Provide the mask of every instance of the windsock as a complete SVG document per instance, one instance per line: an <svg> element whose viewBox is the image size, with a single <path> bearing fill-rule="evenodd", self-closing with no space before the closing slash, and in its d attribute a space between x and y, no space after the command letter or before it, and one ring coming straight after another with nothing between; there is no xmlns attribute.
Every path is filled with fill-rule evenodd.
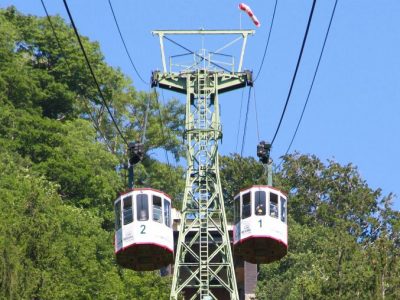
<svg viewBox="0 0 400 300"><path fill-rule="evenodd" d="M248 15L252 20L254 24L258 27L260 27L260 23L256 16L254 14L249 6L243 3L240 3L239 5L239 9L246 12Z"/></svg>

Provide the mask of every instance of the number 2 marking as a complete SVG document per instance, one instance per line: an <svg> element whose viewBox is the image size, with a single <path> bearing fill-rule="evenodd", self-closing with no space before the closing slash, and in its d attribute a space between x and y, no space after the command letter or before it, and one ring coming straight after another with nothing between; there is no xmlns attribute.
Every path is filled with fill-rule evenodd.
<svg viewBox="0 0 400 300"><path fill-rule="evenodd" d="M143 234L146 234L145 229L146 229L145 225L144 225L139 226L141 227L141 232L139 233Z"/></svg>
<svg viewBox="0 0 400 300"><path fill-rule="evenodd" d="M260 229L262 226L262 220L261 219L258 221L260 225Z"/></svg>

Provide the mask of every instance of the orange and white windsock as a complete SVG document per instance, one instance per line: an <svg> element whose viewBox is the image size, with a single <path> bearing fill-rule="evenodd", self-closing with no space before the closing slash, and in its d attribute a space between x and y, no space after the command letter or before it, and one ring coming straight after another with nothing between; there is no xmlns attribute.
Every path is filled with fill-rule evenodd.
<svg viewBox="0 0 400 300"><path fill-rule="evenodd" d="M243 3L240 3L239 5L239 9L246 12L250 18L251 18L254 24L258 27L260 27L260 23L256 16L255 16L253 12L249 6Z"/></svg>

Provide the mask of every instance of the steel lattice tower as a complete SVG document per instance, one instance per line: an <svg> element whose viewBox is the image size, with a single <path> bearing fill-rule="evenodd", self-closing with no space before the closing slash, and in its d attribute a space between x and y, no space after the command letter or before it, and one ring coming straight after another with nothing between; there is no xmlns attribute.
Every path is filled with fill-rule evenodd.
<svg viewBox="0 0 400 300"><path fill-rule="evenodd" d="M171 299L238 299L238 295L235 274L219 173L218 150L218 143L222 137L219 107L219 94L241 88L252 84L250 72L242 72L241 69L247 36L255 32L248 30L212 31L200 30L198 31L154 31L160 38L160 42L164 72L154 72L152 78L152 85L180 93L186 94L186 109L184 138L187 152L186 184L181 214L181 221L176 253L171 294ZM207 52L203 49L198 53L190 52L194 62L190 65L182 67L179 72L172 72L171 66L167 73L165 58L163 40L166 35L175 35L199 34L203 35L230 34L242 36L243 41L238 70L235 72L232 65L232 71L226 69L212 60L214 53Z"/></svg>

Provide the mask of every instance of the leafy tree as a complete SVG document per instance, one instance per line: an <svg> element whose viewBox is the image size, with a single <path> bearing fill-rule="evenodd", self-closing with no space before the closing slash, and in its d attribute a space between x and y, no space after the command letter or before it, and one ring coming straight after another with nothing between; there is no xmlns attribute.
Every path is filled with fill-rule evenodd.
<svg viewBox="0 0 400 300"><path fill-rule="evenodd" d="M373 298L373 272L365 251L350 234L327 227L319 225L312 226L300 225L293 220L289 219L289 254L279 262L262 266L259 280L258 293L260 299L367 299Z"/></svg>
<svg viewBox="0 0 400 300"><path fill-rule="evenodd" d="M379 189L375 191L370 189L365 181L360 176L356 168L351 164L343 166L333 161L329 161L327 166L322 163L317 157L296 154L291 156L287 156L284 162L282 171L280 176L277 176L277 184L286 190L291 192L290 203L290 209L295 220L301 224L309 224L307 225L319 224L330 227L337 226L345 226L347 231L356 236L361 238L368 233L368 222L378 210L378 205L381 192Z"/></svg>
<svg viewBox="0 0 400 300"><path fill-rule="evenodd" d="M380 205L386 201L380 197L380 190L372 191L360 177L355 167L351 165L342 166L332 160L326 165L314 156L296 154L285 157L282 171L276 177L278 186L290 192L288 204L289 220L289 254L280 261L261 267L258 289L258 298L263 299L357 299L393 299L397 298L398 282L394 278L397 271L398 262L395 258L396 247L392 229L397 226L396 215L391 212L388 205L382 212ZM391 220L393 227L383 220ZM387 218L386 213L392 217ZM386 233L389 228L390 234Z"/></svg>
<svg viewBox="0 0 400 300"><path fill-rule="evenodd" d="M227 217L228 221L233 219L233 201L234 197L240 190L256 184L266 184L266 177L264 173L264 167L252 157L242 157L238 154L234 154L230 156L220 156L220 172L222 189Z"/></svg>
<svg viewBox="0 0 400 300"><path fill-rule="evenodd" d="M371 225L371 237L365 246L367 250L368 257L374 272L374 284L375 299L399 299L400 279L400 212L391 209L393 197L391 194L382 200L382 207L380 207L380 212L376 222Z"/></svg>
<svg viewBox="0 0 400 300"><path fill-rule="evenodd" d="M114 153L121 155L125 152L125 146L118 134L106 110L87 67L72 29L59 17L52 17L52 22L63 49L59 47L47 19L22 15L13 7L0 11L0 18L5 25L0 34L0 42L4 45L0 50L0 56L5 58L5 63L0 66L0 87L4 88L0 93L0 98L12 103L16 108L40 110L44 116L55 119L72 119L80 116L90 120L97 130L99 140L107 144L109 149ZM98 43L90 42L88 38L82 37L84 46L97 78L101 85L102 91L115 119L122 130L127 140L139 140L143 134L145 114L148 100L150 98L150 109L148 113L148 123L146 135L148 139L147 146L148 150L162 147L174 154L177 160L182 155L180 134L183 124L183 105L174 100L162 105L158 102L157 97L154 93L138 92L133 88L129 79L118 70L107 65L101 52ZM161 111L164 126L161 126L159 112Z"/></svg>
<svg viewBox="0 0 400 300"><path fill-rule="evenodd" d="M232 201L234 196L238 193L241 189L249 187L256 184L266 184L266 177L264 173L264 168L262 164L257 161L252 157L242 157L238 154L234 154L229 156L220 156L220 170L221 182L223 189L224 196L225 200Z"/></svg>
<svg viewBox="0 0 400 300"><path fill-rule="evenodd" d="M141 164L138 164L135 169L136 174L135 181L135 185L138 187L151 187L163 191L171 196L173 201L172 203L175 208L180 209L182 201L185 186L184 171L182 167L178 166L175 167L158 161L149 157L146 157Z"/></svg>
<svg viewBox="0 0 400 300"><path fill-rule="evenodd" d="M41 116L34 112L28 112L18 109L14 109L10 106L5 106L0 113L0 122L1 126L0 137L10 141L9 147L33 163L33 169L46 176L48 180L59 183L60 195L65 202L83 208L95 208L96 212L110 222L113 218L110 204L116 196L116 191L122 189L122 182L116 171L115 167L118 163L116 157L109 153L102 144L96 142L96 136L94 130L87 121L79 119L63 122Z"/></svg>
<svg viewBox="0 0 400 300"><path fill-rule="evenodd" d="M57 187L36 174L29 169L14 163L15 157L2 153L0 186L1 202L0 222L1 240L0 244L1 260L0 265L2 293L2 298L13 299L29 298L48 299L59 299L83 297L90 297L96 293L105 294L112 292L110 284L112 277L117 278L116 269L111 265L112 251L104 241L110 240L109 234L101 229L101 220L89 212L76 208L64 205L57 194ZM99 258L103 258L103 264L97 262ZM97 274L105 274L104 277ZM106 274L111 275L108 279Z"/></svg>
<svg viewBox="0 0 400 300"><path fill-rule="evenodd" d="M0 67L0 151L2 159L0 165L0 219L0 283L1 287L0 298L13 299L77 299L108 298L127 299L167 299L170 278L160 278L156 272L143 274L121 269L115 265L112 242L112 203L122 186L119 170L119 160L123 158L123 142L115 135L115 130L98 97L72 31L60 17L53 17L52 21L61 40L65 43L63 52L58 48L46 19L22 15L13 7L0 11L0 56L2 60ZM136 91L124 75L106 64L97 44L84 38L85 46L107 99L117 121L129 140L140 137L145 113L139 114L141 108L147 105L148 94ZM177 135L181 125L181 105L175 101L160 107L167 126L162 128L159 121L157 101L155 95L151 94L148 131L148 149L163 147L180 157ZM181 177L180 173L157 162L150 162L147 177L158 187L162 181L156 176L167 176L171 177L170 192L177 193L173 187ZM130 107L137 109L138 116L131 116ZM161 130L165 131L169 138L163 137Z"/></svg>

